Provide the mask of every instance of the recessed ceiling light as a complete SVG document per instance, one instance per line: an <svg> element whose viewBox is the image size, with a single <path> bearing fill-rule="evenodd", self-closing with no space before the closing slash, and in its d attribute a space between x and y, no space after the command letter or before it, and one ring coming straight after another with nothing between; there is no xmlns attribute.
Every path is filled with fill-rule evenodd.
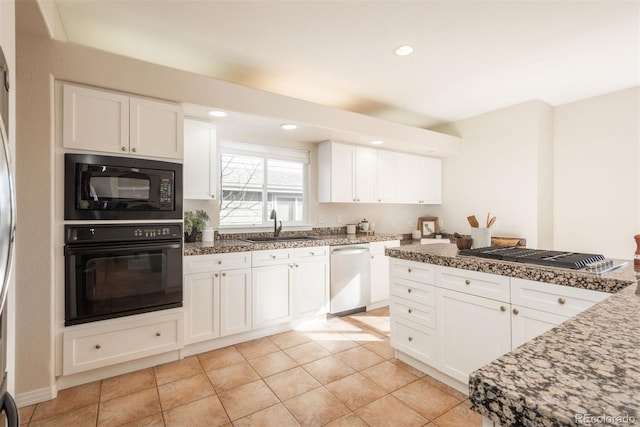
<svg viewBox="0 0 640 427"><path fill-rule="evenodd" d="M288 124L284 123L286 124L281 124L280 127L285 130L294 130L298 127L294 124Z"/></svg>
<svg viewBox="0 0 640 427"><path fill-rule="evenodd" d="M369 142L374 145L380 145L384 143L384 141L380 140L376 140Z"/></svg>
<svg viewBox="0 0 640 427"><path fill-rule="evenodd" d="M403 45L396 47L394 51L396 55L401 56L407 56L413 53L414 49L412 46L408 45Z"/></svg>
<svg viewBox="0 0 640 427"><path fill-rule="evenodd" d="M225 117L228 115L226 112L217 110L211 110L207 112L209 113L208 114L214 117L216 117L220 118Z"/></svg>

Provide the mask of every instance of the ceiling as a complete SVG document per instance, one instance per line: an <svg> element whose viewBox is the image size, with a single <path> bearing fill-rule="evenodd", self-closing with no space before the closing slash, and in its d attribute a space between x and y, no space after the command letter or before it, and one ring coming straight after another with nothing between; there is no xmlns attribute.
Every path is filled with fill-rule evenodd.
<svg viewBox="0 0 640 427"><path fill-rule="evenodd" d="M555 105L640 85L640 1L579 1L575 0L483 1L318 1L308 0L286 1L90 0L40 0L41 7L48 9L48 27L55 38L300 99L425 129L536 98ZM392 52L400 44L411 44L415 50L411 56L399 57Z"/></svg>

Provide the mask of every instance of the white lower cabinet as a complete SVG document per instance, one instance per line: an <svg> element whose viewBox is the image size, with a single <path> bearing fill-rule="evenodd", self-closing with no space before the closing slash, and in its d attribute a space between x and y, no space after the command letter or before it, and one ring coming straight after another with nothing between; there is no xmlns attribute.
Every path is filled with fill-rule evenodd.
<svg viewBox="0 0 640 427"><path fill-rule="evenodd" d="M292 301L291 296L293 276L292 267L292 263L288 263L255 268L252 269L252 295L253 299L252 324L254 329L287 322L292 319Z"/></svg>
<svg viewBox="0 0 640 427"><path fill-rule="evenodd" d="M511 347L514 349L560 324L570 318L564 316L520 306L513 305L511 308Z"/></svg>
<svg viewBox="0 0 640 427"><path fill-rule="evenodd" d="M184 264L184 296L186 320L185 324L186 336L184 341L188 344L195 343L250 330L251 326L251 254L247 252L233 254L207 255L185 257Z"/></svg>
<svg viewBox="0 0 640 427"><path fill-rule="evenodd" d="M510 304L503 302L445 289L437 288L436 293L437 320L440 337L441 371L462 382L467 382L470 373L511 350Z"/></svg>
<svg viewBox="0 0 640 427"><path fill-rule="evenodd" d="M183 312L180 310L167 313L157 312L142 315L103 321L67 328L63 334L63 375L68 375L108 366L118 363L125 362L182 348L183 344Z"/></svg>
<svg viewBox="0 0 640 427"><path fill-rule="evenodd" d="M609 296L607 293L466 270L391 258L390 263L390 277L391 297L390 301L391 345L399 351L408 355L451 378L451 385L460 389L466 384L470 373L515 348L547 331Z"/></svg>
<svg viewBox="0 0 640 427"><path fill-rule="evenodd" d="M326 314L328 312L330 272L329 267L329 247L314 247L312 248L299 248L295 250L294 277L294 288L293 292L294 296L294 318Z"/></svg>

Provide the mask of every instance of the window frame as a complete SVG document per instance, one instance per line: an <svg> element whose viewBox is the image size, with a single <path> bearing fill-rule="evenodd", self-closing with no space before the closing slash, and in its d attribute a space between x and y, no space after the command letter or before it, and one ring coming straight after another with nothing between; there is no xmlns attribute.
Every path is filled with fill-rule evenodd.
<svg viewBox="0 0 640 427"><path fill-rule="evenodd" d="M260 231L269 231L273 229L273 220L269 219L270 211L268 207L269 202L268 195L269 194L267 177L269 169L269 160L283 160L302 163L302 173L303 219L298 221L288 221L282 220L283 226L290 230L306 230L311 228L309 223L310 213L310 152L306 150L259 144L255 144L226 140L222 140L217 151L217 158L219 174L218 184L220 197L220 205L218 210L219 220L219 232L226 233L240 232L249 230L253 232ZM260 224L221 224L223 196L224 192L222 176L222 155L235 155L258 158L263 161L262 180L262 215Z"/></svg>

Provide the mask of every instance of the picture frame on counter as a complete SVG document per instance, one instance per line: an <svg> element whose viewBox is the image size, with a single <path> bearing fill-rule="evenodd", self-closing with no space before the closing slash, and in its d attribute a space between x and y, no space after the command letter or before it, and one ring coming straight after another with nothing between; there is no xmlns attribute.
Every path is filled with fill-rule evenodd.
<svg viewBox="0 0 640 427"><path fill-rule="evenodd" d="M431 237L440 232L439 227L439 218L431 216L427 216L423 217L418 217L418 230L420 230L422 237Z"/></svg>

